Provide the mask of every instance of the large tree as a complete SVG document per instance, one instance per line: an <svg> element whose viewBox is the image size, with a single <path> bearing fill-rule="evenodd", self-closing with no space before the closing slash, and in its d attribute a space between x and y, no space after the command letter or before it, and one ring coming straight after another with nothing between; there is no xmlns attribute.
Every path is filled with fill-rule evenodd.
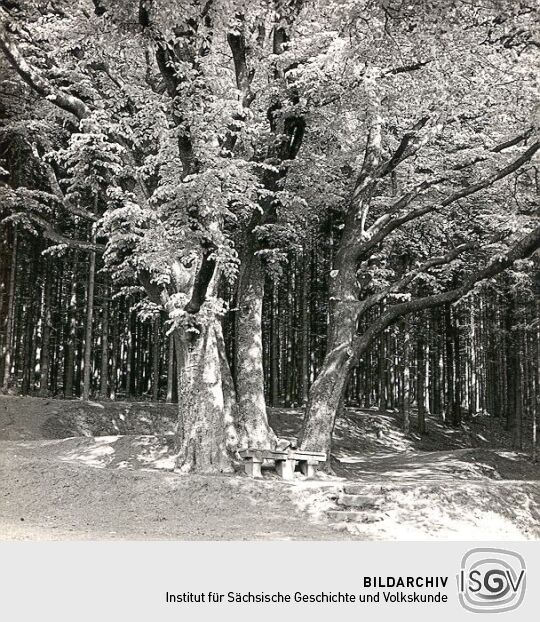
<svg viewBox="0 0 540 622"><path fill-rule="evenodd" d="M312 149L330 170L315 188L333 204L342 227L330 280L330 310L326 359L310 391L301 442L303 448L330 451L331 433L350 373L385 329L406 314L459 300L484 280L489 279L535 251L540 243L537 200L530 166L540 147L538 135L538 90L533 68L538 64L538 44L534 36L539 13L519 1L510 12L504 3L492 2L479 6L457 1L440 6L425 1L414 5L381 2L368 16L369 33L365 27L366 13L352 11L340 44L327 69L334 92L318 103L326 114L346 116L348 123L339 125L338 141L313 142ZM353 79L341 87L335 68L347 64L356 67ZM343 169L350 173L336 192L335 180Z"/></svg>
<svg viewBox="0 0 540 622"><path fill-rule="evenodd" d="M287 247L293 243L301 216L290 214L295 201L282 189L289 165L302 145L305 123L293 73L298 64L318 55L325 43L316 43L319 27L310 14L297 26L304 2L291 0L250 3L230 1L182 2L142 0L122 3L101 1L72 3L19 2L2 9L1 50L18 75L40 98L48 126L62 126L61 136L51 142L50 131L31 130L26 136L47 180L36 187L18 187L7 193L15 220L42 233L55 244L71 246L92 253L103 251L107 268L129 292L135 285L143 288L148 298L146 314L165 309L175 341L179 385L178 467L184 470L230 470L238 446L273 446L277 439L267 423L262 366L261 317L265 270L280 262ZM228 308L222 294L224 282L236 282L237 345L236 388L232 380L222 335L221 318ZM74 233L92 230L86 239L77 239ZM76 224L66 228L66 219Z"/></svg>
<svg viewBox="0 0 540 622"><path fill-rule="evenodd" d="M277 441L268 424L264 399L261 317L266 274L280 274L290 255L320 224L331 220L337 234L330 273L327 356L309 394L302 446L329 451L332 427L352 369L386 328L403 315L432 306L452 303L539 246L529 164L538 150L534 69L538 45L532 32L537 15L526 3L485 2L481 8L461 0L448 3L365 0L311 2L307 0L192 0L86 1L78 3L19 1L2 8L1 50L36 100L8 130L16 133L39 173L32 184L14 183L5 192L13 221L44 235L59 249L70 246L89 253L103 252L106 266L126 292L145 292L144 314L166 313L176 348L179 390L178 467L184 470L229 471L239 446L272 446ZM227 359L221 320L227 314L235 315L233 356Z"/></svg>

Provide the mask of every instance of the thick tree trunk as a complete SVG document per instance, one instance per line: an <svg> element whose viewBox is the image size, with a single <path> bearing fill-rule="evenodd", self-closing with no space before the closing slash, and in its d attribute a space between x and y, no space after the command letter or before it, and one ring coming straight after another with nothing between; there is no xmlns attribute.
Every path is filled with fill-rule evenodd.
<svg viewBox="0 0 540 622"><path fill-rule="evenodd" d="M262 340L262 307L264 292L264 274L261 261L255 254L246 259L246 264L239 283L237 337L237 371L236 384L238 400L241 445L256 448L273 448L278 441L268 422L264 391L263 349Z"/></svg>
<svg viewBox="0 0 540 622"><path fill-rule="evenodd" d="M354 266L345 264L343 260L338 258L336 264L341 267L334 274L330 290L330 298L333 302L330 321L327 352L322 366L317 377L310 390L300 444L303 449L317 451L326 451L329 460L332 434L341 399L346 389L349 374L356 361L352 351L351 344L356 332L357 313L352 303L357 300L356 281Z"/></svg>
<svg viewBox="0 0 540 622"><path fill-rule="evenodd" d="M355 264L347 261L344 257L338 256L335 261L338 269L334 271L330 288L330 299L333 305L331 310L327 352L318 376L311 387L300 441L301 449L326 452L329 464L332 434L341 399L346 388L350 371L358 359L354 356L351 345L356 332L357 312L353 305L358 299ZM361 354L358 350L357 357Z"/></svg>
<svg viewBox="0 0 540 622"><path fill-rule="evenodd" d="M322 368L311 388L300 442L302 449L314 451L325 451L330 458L332 433L342 397L346 389L349 373L354 363L350 350L346 343L330 351L325 358Z"/></svg>
<svg viewBox="0 0 540 622"><path fill-rule="evenodd" d="M179 471L206 473L232 472L238 443L236 405L231 373L225 357L225 347L220 324L216 321L208 326L202 327L199 335L194 338L175 331L175 349L179 374L179 418L176 439L177 451L176 466Z"/></svg>

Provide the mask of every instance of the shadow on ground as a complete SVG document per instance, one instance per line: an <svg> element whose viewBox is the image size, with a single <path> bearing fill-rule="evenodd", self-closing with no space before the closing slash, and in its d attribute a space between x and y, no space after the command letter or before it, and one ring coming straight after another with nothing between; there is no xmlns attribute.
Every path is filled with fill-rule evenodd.
<svg viewBox="0 0 540 622"><path fill-rule="evenodd" d="M523 454L490 447L489 422L480 417L458 430L446 428L440 420L428 420L428 436L404 435L393 414L348 409L336 428L333 465L336 476L308 482L299 475L292 485L267 472L263 483L236 476L221 477L181 476L173 473L172 444L177 407L147 403L104 403L0 397L0 537L35 539L57 538L266 539L536 539L540 538L540 470ZM353 485L370 499L377 499L357 522L328 519L345 487ZM271 422L281 436L296 437L302 420L300 410L271 409Z"/></svg>

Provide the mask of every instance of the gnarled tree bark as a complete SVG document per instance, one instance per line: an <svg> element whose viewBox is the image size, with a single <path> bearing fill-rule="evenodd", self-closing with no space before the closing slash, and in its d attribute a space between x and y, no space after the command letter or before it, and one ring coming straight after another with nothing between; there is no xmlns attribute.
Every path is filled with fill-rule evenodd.
<svg viewBox="0 0 540 622"><path fill-rule="evenodd" d="M223 336L218 320L201 328L199 334L194 338L183 331L176 330L174 336L178 370L178 397L179 419L176 437L176 468L182 472L194 472L215 473L232 472L234 468L235 454L238 444L236 404L231 374L225 357Z"/></svg>

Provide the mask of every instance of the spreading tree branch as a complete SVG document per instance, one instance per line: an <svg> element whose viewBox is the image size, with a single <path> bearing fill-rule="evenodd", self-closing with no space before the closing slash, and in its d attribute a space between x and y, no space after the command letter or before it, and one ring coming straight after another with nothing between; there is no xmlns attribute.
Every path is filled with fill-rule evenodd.
<svg viewBox="0 0 540 622"><path fill-rule="evenodd" d="M50 163L45 161L43 162L51 190L55 193L51 196L67 211L72 214L93 222L97 222L100 218L98 216L78 206L67 199L60 186L53 167Z"/></svg>
<svg viewBox="0 0 540 622"><path fill-rule="evenodd" d="M390 213L380 218L370 232L372 236L364 243L358 244L356 251L358 257L373 249L379 244L391 233L398 228L425 215L451 205L461 199L472 195L491 186L516 171L530 160L540 148L540 141L536 141L523 153L509 164L474 184L469 185L462 189L448 196L440 202L427 204L398 217L391 217L396 211L395 206L402 208L412 202L421 192L413 191L399 200ZM425 191L428 186L420 187L420 191ZM440 183L440 179L435 183ZM427 184L432 182L422 182Z"/></svg>
<svg viewBox="0 0 540 622"><path fill-rule="evenodd" d="M475 184L468 186L457 192L452 194L442 201L441 206L445 207L455 202L490 186L519 169L524 164L530 160L540 147L540 141L535 141L526 151L507 166L487 177Z"/></svg>
<svg viewBox="0 0 540 622"><path fill-rule="evenodd" d="M422 118L402 138L397 148L390 158L379 165L381 149L381 126L380 115L375 91L373 85L365 90L370 96L371 103L369 107L371 120L364 162L355 185L347 217L348 245L357 244L357 240L368 238L369 234L366 230L366 223L369 212L372 197L380 180L395 170L397 166L407 159L415 155L441 128L442 124L436 124L427 132L422 135L421 131L429 121L429 117Z"/></svg>
<svg viewBox="0 0 540 622"><path fill-rule="evenodd" d="M370 296L365 300L360 302L360 313L363 314L368 310L392 294L404 293L406 289L419 275L427 273L431 269L438 266L448 265L464 253L473 249L478 248L479 242L475 240L470 242L464 243L457 246L444 254L432 257L427 260L415 268L407 272L404 276L380 291ZM489 242L492 243L501 237L498 236Z"/></svg>
<svg viewBox="0 0 540 622"><path fill-rule="evenodd" d="M247 56L247 49L244 31L238 32L229 32L227 35L227 41L232 53L237 87L241 94L241 110L233 115L233 120L228 129L225 138L223 139L221 152L224 157L231 155L237 141L237 130L236 123L244 121L246 117L246 111L251 105L255 98L255 93L252 91L251 86L255 73L255 69L248 67ZM236 17L244 29L245 16L241 14Z"/></svg>
<svg viewBox="0 0 540 622"><path fill-rule="evenodd" d="M207 291L214 274L216 267L216 261L213 255L213 249L206 249L204 253L195 277L193 285L192 292L190 299L183 309L190 314L197 313L206 299Z"/></svg>
<svg viewBox="0 0 540 622"><path fill-rule="evenodd" d="M227 35L227 41L232 53L237 87L242 94L242 108L248 108L251 104L255 96L251 89L251 85L255 74L255 70L248 67L247 58L247 49L244 32L229 32ZM244 26L245 19L243 15L239 15L237 20Z"/></svg>
<svg viewBox="0 0 540 622"><path fill-rule="evenodd" d="M81 120L87 117L91 114L91 110L83 101L76 97L57 88L38 71L28 64L11 38L8 32L5 17L5 12L0 9L0 18L3 18L0 24L0 48L9 62L22 79L26 83L41 96L65 111L72 114Z"/></svg>
<svg viewBox="0 0 540 622"><path fill-rule="evenodd" d="M40 230L45 238L57 244L68 246L68 247L88 252L94 252L103 253L106 247L102 244L87 242L86 241L66 236L55 229L51 223L44 218L36 214L29 212L20 212L9 215L9 220L26 220L37 226Z"/></svg>
<svg viewBox="0 0 540 622"><path fill-rule="evenodd" d="M491 149L491 151L497 153L516 145L532 136L534 130L535 129L531 127L522 133L512 138L497 145Z"/></svg>
<svg viewBox="0 0 540 622"><path fill-rule="evenodd" d="M511 267L517 261L525 258L536 252L540 247L540 226L537 226L534 230L520 239L504 254L495 256L485 267L475 272L460 286L440 293L419 298L391 306L380 317L376 319L362 335L358 335L353 341L352 347L354 356L359 357L373 341L387 328L403 316L415 312L449 303L456 302L472 290L477 284L494 277Z"/></svg>

